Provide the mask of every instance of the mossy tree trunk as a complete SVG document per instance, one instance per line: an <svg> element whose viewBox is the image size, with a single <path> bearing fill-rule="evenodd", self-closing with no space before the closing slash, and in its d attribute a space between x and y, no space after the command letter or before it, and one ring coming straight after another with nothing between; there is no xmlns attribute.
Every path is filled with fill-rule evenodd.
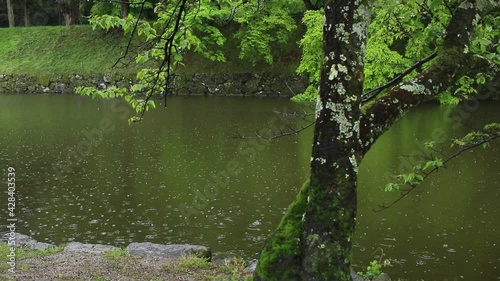
<svg viewBox="0 0 500 281"><path fill-rule="evenodd" d="M370 17L366 1L344 1L330 1L325 6L325 16L323 46L325 56L320 80L312 154L310 184L306 207L302 237L302 280L350 280L352 238L354 234L357 205L356 183L357 179L357 156L361 112L360 105L363 86L364 55L367 29Z"/></svg>
<svg viewBox="0 0 500 281"><path fill-rule="evenodd" d="M323 47L325 56L318 96L310 178L275 233L268 240L261 255L254 280L350 280L351 252L357 206L356 197L357 164L356 153L358 146L360 118L361 114L360 105L362 90L364 49L369 18L367 1L336 0L325 3L324 43Z"/></svg>
<svg viewBox="0 0 500 281"><path fill-rule="evenodd" d="M464 1L454 13L446 31L447 35L436 59L418 76L393 88L374 102L364 106L361 114L360 96L362 88L364 47L369 19L366 1L330 0L325 5L324 46L325 59L322 72L317 106L310 179L305 184L275 231L265 242L254 276L254 281L332 280L339 281L350 280L351 253L357 206L356 193L357 165L378 137L406 112L435 96L452 85L463 75L473 75L489 68L485 61L466 52L470 42L470 36L477 14L475 1Z"/></svg>

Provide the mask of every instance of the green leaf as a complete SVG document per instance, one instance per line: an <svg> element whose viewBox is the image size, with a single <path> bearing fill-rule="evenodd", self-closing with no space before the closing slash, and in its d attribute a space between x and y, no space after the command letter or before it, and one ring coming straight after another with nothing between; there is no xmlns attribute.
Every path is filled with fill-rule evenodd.
<svg viewBox="0 0 500 281"><path fill-rule="evenodd" d="M153 109L157 108L156 107L156 103L154 101L150 100L149 100L147 104L147 107Z"/></svg>
<svg viewBox="0 0 500 281"><path fill-rule="evenodd" d="M416 175L415 178L420 182L424 180L424 177L421 175Z"/></svg>
<svg viewBox="0 0 500 281"><path fill-rule="evenodd" d="M500 130L500 123L491 123L486 125L485 124L484 129L486 131L493 131Z"/></svg>
<svg viewBox="0 0 500 281"><path fill-rule="evenodd" d="M423 170L438 168L442 167L443 165L442 161L441 159L437 159L432 161L427 161L425 165L424 166Z"/></svg>
<svg viewBox="0 0 500 281"><path fill-rule="evenodd" d="M430 148L434 148L435 142L436 141L428 141L430 142L425 142L424 145L424 147L428 149Z"/></svg>
<svg viewBox="0 0 500 281"><path fill-rule="evenodd" d="M482 85L483 83L484 85L486 81L486 77L483 75L478 75L478 77L476 79L476 83Z"/></svg>
<svg viewBox="0 0 500 281"><path fill-rule="evenodd" d="M453 144L457 144L459 146L465 146L466 144L467 143L459 139L457 139L455 140L454 141L452 145L453 147Z"/></svg>
<svg viewBox="0 0 500 281"><path fill-rule="evenodd" d="M405 184L410 183L411 183L413 178L411 174L404 174L403 176L402 174L403 180L403 181Z"/></svg>
<svg viewBox="0 0 500 281"><path fill-rule="evenodd" d="M142 121L142 118L141 118L137 116L134 116L128 119L128 124L130 125L134 123L136 123Z"/></svg>
<svg viewBox="0 0 500 281"><path fill-rule="evenodd" d="M400 186L398 184L394 183L389 183L385 186L384 190L387 192L394 190L400 190Z"/></svg>

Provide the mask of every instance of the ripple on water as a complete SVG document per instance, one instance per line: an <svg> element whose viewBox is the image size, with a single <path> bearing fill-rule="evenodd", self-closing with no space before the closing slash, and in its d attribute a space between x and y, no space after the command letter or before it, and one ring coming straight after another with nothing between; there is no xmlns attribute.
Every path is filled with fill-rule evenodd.
<svg viewBox="0 0 500 281"><path fill-rule="evenodd" d="M248 155L243 155L238 147L239 141L227 152L222 150L232 146L225 136L217 138L212 126L207 126L207 131L199 124L204 118L194 118L196 125L195 135L182 128L195 128L188 123L185 112L171 115L183 118L181 122L167 122L162 124L165 134L151 133L145 128L120 127L120 121L115 122L117 134L109 135L109 139L95 149L100 153L86 158L67 175L66 182L51 181L52 163L67 156L62 148L82 139L77 119L64 134L49 130L44 122L39 128L21 133L30 137L22 137L13 131L1 135L0 158L8 162L19 161L20 168L29 167L29 171L20 180L29 188L22 197L26 205L22 206L23 218L22 227L35 230L48 240L56 239L121 244L144 240L178 241L195 242L210 235L214 238L213 245L230 253L249 255L276 226L294 196L290 191L300 185L309 168L310 143L293 140L291 146L281 139L279 145L270 144L273 149L282 150L282 155L272 150L259 150L251 162L246 162ZM430 269L435 270L441 263L451 270L460 271L464 266L452 265L452 261L465 260L462 255L470 256L470 272L484 264L498 274L500 262L496 235L487 233L498 225L499 208L495 201L500 195L500 189L491 188L499 185L497 156L458 172L456 178L469 171L477 172L487 169L498 174L493 177L453 188L461 192L448 192L447 180L433 181L424 194L407 201L395 208L399 214L396 218L385 214L371 219L356 248L363 256L372 258L372 254L380 240L394 264L405 264L402 270L419 280L443 280L424 273ZM210 177L209 172L221 170L209 166L221 159L236 159L243 167L242 176L231 178L231 186L220 193L225 196L210 201L215 210L199 210L206 213L198 218L191 217L195 224L180 218L179 202L191 204L196 194L197 187ZM370 169L378 174L370 177L370 185L364 185L359 194L373 189L379 194L379 188L372 183L381 172L377 167L384 168L384 162L380 156ZM226 124L229 131L232 124L252 128L251 119L240 113L244 120L239 124L236 119L227 117L213 124ZM489 235L485 241L471 241L474 253L456 245L469 243L462 237L471 237L475 228L481 233L478 240ZM386 135L392 135L390 151L395 151L401 139L410 134L389 131ZM305 168L292 166L298 163L293 155L300 150L305 151ZM402 222L401 214L412 219L410 230L398 229L394 226ZM95 115L95 100L80 104ZM40 137L57 136L59 147L52 149L53 141L45 141ZM359 211L359 218L371 217L369 212ZM231 250L232 245L245 248L241 253ZM448 215L448 222L439 222L436 217ZM431 128L433 123L422 119L419 123ZM479 276L484 280L500 279L496 276ZM471 193L467 193L474 184L479 187ZM189 111L193 116L205 109ZM427 208L415 208L415 200L420 204ZM156 229L144 222L161 225ZM368 157L364 161L365 168L370 165ZM408 144L413 143L415 136L411 135ZM205 237L198 235L198 231L206 233ZM433 210L443 206L440 213ZM411 216L418 212L422 217ZM443 235L433 235L437 230ZM465 280L472 280L470 276L465 276ZM75 97L60 97L65 100ZM168 112L177 108L173 105ZM291 180L297 174L299 179ZM443 114L437 110L441 119Z"/></svg>

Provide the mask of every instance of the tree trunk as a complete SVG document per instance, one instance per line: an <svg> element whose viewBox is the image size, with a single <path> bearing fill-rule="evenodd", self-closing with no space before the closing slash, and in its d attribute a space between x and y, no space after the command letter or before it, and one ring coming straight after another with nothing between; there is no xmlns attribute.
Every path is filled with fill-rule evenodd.
<svg viewBox="0 0 500 281"><path fill-rule="evenodd" d="M276 231L267 238L262 249L254 275L253 281L296 281L301 280L300 275L302 264L302 240L301 240L303 224L302 217L305 212L306 208L307 197L309 192L309 179L303 186L295 200L289 207L286 214L282 219Z"/></svg>
<svg viewBox="0 0 500 281"><path fill-rule="evenodd" d="M120 4L121 6L121 18L127 18L130 10L130 4L128 3L122 3Z"/></svg>
<svg viewBox="0 0 500 281"><path fill-rule="evenodd" d="M28 7L27 0L25 0L24 3L24 10L23 8L24 14L24 23L25 27L29 27L31 25L30 22L29 10Z"/></svg>
<svg viewBox="0 0 500 281"><path fill-rule="evenodd" d="M66 26L73 25L74 25L74 18L72 14L73 13L67 12L63 12L63 16L64 20Z"/></svg>
<svg viewBox="0 0 500 281"><path fill-rule="evenodd" d="M7 7L8 17L9 27L14 27L15 25L15 21L14 12L11 0L7 0Z"/></svg>
<svg viewBox="0 0 500 281"><path fill-rule="evenodd" d="M325 17L323 45L325 57L321 75L318 100L316 108L316 118L311 166L310 186L308 196L302 240L302 280L331 280L346 281L350 279L352 240L354 235L357 206L357 164L356 153L358 149L360 118L361 114L360 105L363 85L364 55L369 17L367 1L357 1L344 0L340 1L329 1L325 6Z"/></svg>
<svg viewBox="0 0 500 281"><path fill-rule="evenodd" d="M253 280L333 280L339 281L352 280L350 275L352 240L354 231L357 206L356 191L357 169L356 154L358 147L361 96L362 92L364 47L369 19L366 1L337 0L327 2L325 7L324 42L325 61L322 71L317 105L310 180L305 185L283 219L275 233L267 238Z"/></svg>
<svg viewBox="0 0 500 281"><path fill-rule="evenodd" d="M318 7L315 6L311 1L312 0L303 0L303 2L307 10L318 10Z"/></svg>
<svg viewBox="0 0 500 281"><path fill-rule="evenodd" d="M79 0L59 0L60 10L63 15L65 23L66 26L78 24L80 24L80 17Z"/></svg>

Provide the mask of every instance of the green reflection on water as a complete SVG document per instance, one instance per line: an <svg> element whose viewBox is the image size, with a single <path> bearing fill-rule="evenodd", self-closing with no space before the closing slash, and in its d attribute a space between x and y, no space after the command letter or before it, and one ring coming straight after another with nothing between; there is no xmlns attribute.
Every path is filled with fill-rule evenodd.
<svg viewBox="0 0 500 281"><path fill-rule="evenodd" d="M2 169L12 164L17 170L19 231L32 235L38 240L59 243L74 239L82 242L124 245L130 242L183 243L205 244L221 255L241 254L247 257L255 257L267 235L273 231L286 208L307 176L312 134L311 130L294 137L283 138L273 142L244 140L232 137L239 133L248 134L275 127L277 118L273 110L294 109L295 105L283 99L175 97L169 99L167 108L160 108L147 114L145 121L131 127L126 122L126 108L115 101L96 101L74 96L24 96L0 95L0 152ZM407 115L380 138L361 164L359 178L359 210L355 253L356 265L363 266L373 259L372 252L381 247L388 258L395 259L394 266L386 270L393 276L410 280L462 280L493 280L500 275L500 246L498 242L499 180L498 144L486 151L478 149L473 153L468 153L431 178L408 198L382 213L374 213L371 209L398 196L382 191L388 176L406 167L433 134L444 132L448 139L465 133L469 127L480 128L484 123L498 121L498 102L483 103L459 124L449 122L450 108L427 105ZM54 164L66 160L70 149L78 149L78 145L85 154L78 154L80 160L63 172L64 180L58 180ZM109 119L108 132L102 132L100 123ZM237 167L237 175L227 175L228 166ZM89 142L89 133L94 139L94 145L85 147L85 142ZM191 210L192 214L187 220L184 215ZM0 219L5 220L6 213L2 212Z"/></svg>

